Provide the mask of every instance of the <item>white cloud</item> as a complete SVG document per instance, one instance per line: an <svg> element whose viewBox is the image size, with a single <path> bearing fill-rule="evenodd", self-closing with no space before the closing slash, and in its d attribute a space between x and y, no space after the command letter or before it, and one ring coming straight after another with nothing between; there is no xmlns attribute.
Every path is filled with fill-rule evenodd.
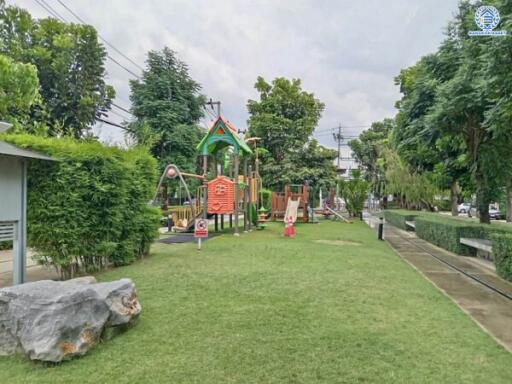
<svg viewBox="0 0 512 384"><path fill-rule="evenodd" d="M340 123L347 125L366 125L394 114L394 102L400 96L392 81L400 69L414 63L420 56L433 51L441 41L444 27L456 10L457 0L369 0L365 1L293 0L274 1L268 0L228 0L217 2L205 0L148 0L144 1L112 0L62 0L79 16L96 27L100 34L142 66L148 50L161 48L166 45L175 50L189 66L191 74L203 87L203 92L215 100L221 100L223 115L240 127L245 127L247 118L246 103L248 98L258 98L253 86L258 75L263 75L268 81L277 76L301 78L304 89L313 92L327 105L319 129L324 130ZM110 83L114 85L119 96L117 103L128 108L130 75L108 60L106 64ZM31 0L8 1L28 9L35 17L47 16L46 12ZM74 19L56 0L45 0L69 21ZM102 137L113 140L119 139L120 133L103 126ZM318 134L320 140L324 145L335 146L330 135ZM139 70L111 51L111 55L133 70ZM363 128L351 129L348 134L355 134ZM111 120L121 122L120 117L112 115Z"/></svg>

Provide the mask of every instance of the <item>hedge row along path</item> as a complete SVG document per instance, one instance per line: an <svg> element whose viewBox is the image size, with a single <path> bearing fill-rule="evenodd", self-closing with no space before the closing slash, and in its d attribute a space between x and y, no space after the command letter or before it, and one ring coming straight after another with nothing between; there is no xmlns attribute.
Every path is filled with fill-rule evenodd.
<svg viewBox="0 0 512 384"><path fill-rule="evenodd" d="M512 353L512 301L505 296L511 296L512 298L512 284L500 278L490 269L469 261L467 257L457 255L437 247L423 240L416 237L414 233L404 231L389 224L385 226L385 239L399 255L451 298L485 330L493 336L500 343ZM506 295L502 295L468 277L439 260L436 257L475 277Z"/></svg>

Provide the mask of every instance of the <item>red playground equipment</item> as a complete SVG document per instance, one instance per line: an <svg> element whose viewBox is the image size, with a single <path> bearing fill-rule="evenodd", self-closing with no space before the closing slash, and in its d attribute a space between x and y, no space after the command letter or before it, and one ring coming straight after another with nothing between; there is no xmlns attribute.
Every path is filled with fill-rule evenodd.
<svg viewBox="0 0 512 384"><path fill-rule="evenodd" d="M227 177L223 176L218 176L217 178L207 183L208 187L208 213L215 214L233 214L235 205L235 183Z"/></svg>
<svg viewBox="0 0 512 384"><path fill-rule="evenodd" d="M162 175L152 202L156 204L157 197L166 178L179 178L180 184L184 187L189 204L170 208L166 213L174 222L173 231L190 231L194 228L195 220L199 218L208 219L208 215L213 215L215 222L215 230L218 230L218 220L220 216L221 230L224 226L224 215L229 215L230 228L234 225L234 234L239 234L239 216L243 214L243 231L250 231L253 224L258 226L258 217L251 212L257 212L258 196L261 185L261 179L259 175L259 162L257 156L253 157L253 153L248 143L256 144L258 138L249 138L245 140L239 136L236 128L228 121L219 116L215 121L196 148L201 158L202 170L202 175L180 172L177 166L172 164L168 165ZM193 200L184 176L199 179L202 183ZM229 170L229 175L222 174Z"/></svg>
<svg viewBox="0 0 512 384"><path fill-rule="evenodd" d="M284 236L292 238L296 236L295 235L294 221L292 216L290 216L286 219L285 223Z"/></svg>

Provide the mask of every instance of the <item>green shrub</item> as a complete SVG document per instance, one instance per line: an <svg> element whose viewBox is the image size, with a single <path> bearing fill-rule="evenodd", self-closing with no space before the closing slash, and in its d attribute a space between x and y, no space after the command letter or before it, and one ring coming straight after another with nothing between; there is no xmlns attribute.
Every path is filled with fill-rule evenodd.
<svg viewBox="0 0 512 384"><path fill-rule="evenodd" d="M34 161L30 164L28 176L28 226L29 244L36 249L43 262L56 266L65 277L71 277L75 271L91 272L112 264L116 266L129 263L147 253L151 242L156 238L160 215L159 210L148 206L156 181L157 162L143 149L123 150L119 148L105 146L95 141L77 141L70 139L58 139L44 138L27 135L7 135L3 139L23 148L31 148L45 153L59 160L55 162Z"/></svg>
<svg viewBox="0 0 512 384"><path fill-rule="evenodd" d="M475 238L491 240L493 249L493 256L498 274L504 278L512 280L512 225L503 223L481 224L476 221L461 217L457 217L443 216L435 213L400 210L385 210L384 214L386 221L402 229L408 229L405 225L405 221L414 220L416 235L420 238L454 253L462 255L476 255L477 249L460 244L460 238Z"/></svg>
<svg viewBox="0 0 512 384"><path fill-rule="evenodd" d="M462 255L476 255L476 249L460 244L460 237L468 238L491 239L492 235L496 233L512 233L512 228L507 225L499 224L483 224L463 218L445 217L435 214L425 213L415 219L417 236L438 246L455 253Z"/></svg>
<svg viewBox="0 0 512 384"><path fill-rule="evenodd" d="M414 230L405 224L406 221L414 221L415 219L421 212L417 211L397 210L384 210L384 217L386 221L394 226L403 230Z"/></svg>
<svg viewBox="0 0 512 384"><path fill-rule="evenodd" d="M512 234L504 233L491 233L492 245L493 249L492 250L494 261L498 275L508 280L512 281Z"/></svg>
<svg viewBox="0 0 512 384"><path fill-rule="evenodd" d="M267 189L262 189L259 191L260 197L260 201L262 206L269 212L270 212L271 206L270 208L271 202L271 197L272 191L271 191Z"/></svg>
<svg viewBox="0 0 512 384"><path fill-rule="evenodd" d="M438 209L440 211L451 211L451 201L449 200L442 199L440 200L436 200L434 203L434 204Z"/></svg>
<svg viewBox="0 0 512 384"><path fill-rule="evenodd" d="M487 233L481 224L460 220L441 217L436 217L433 215L423 215L416 218L415 222L416 226L415 230L418 237L454 253L462 255L476 255L476 249L460 244L460 237L477 238L487 238Z"/></svg>

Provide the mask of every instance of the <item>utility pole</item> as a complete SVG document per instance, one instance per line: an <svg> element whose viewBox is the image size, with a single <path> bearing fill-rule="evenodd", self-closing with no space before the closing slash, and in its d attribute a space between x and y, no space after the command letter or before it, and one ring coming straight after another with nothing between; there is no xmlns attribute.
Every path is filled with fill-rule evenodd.
<svg viewBox="0 0 512 384"><path fill-rule="evenodd" d="M217 108L217 117L221 116L220 115L221 105L221 101L213 101L211 97L208 102L207 102L204 104L210 106L213 111L214 109L214 104Z"/></svg>
<svg viewBox="0 0 512 384"><path fill-rule="evenodd" d="M338 180L339 176L338 172L340 172L341 166L341 145L343 138L341 131L342 128L340 123L338 127L338 132L336 133L333 132L333 136L338 145L337 160L337 167L336 174ZM334 209L339 210L340 207L338 206L339 200L339 193L340 195L339 187L339 183L337 180L336 185L336 198L335 205Z"/></svg>
<svg viewBox="0 0 512 384"><path fill-rule="evenodd" d="M340 162L341 158L341 144L343 140L343 137L341 133L341 128L342 130L341 123L338 127L338 132L336 133L333 132L333 137L335 141L336 141L338 145L337 162L337 172L338 172L341 166Z"/></svg>

